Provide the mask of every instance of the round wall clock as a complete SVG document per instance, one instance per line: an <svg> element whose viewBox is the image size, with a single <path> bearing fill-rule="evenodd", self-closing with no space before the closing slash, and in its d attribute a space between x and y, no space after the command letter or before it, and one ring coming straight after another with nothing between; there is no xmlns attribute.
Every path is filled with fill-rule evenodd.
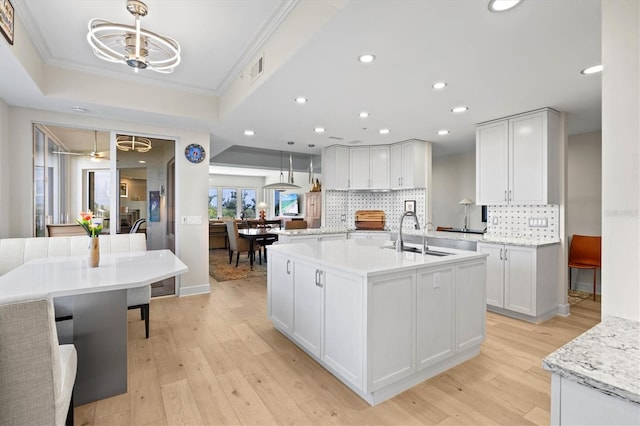
<svg viewBox="0 0 640 426"><path fill-rule="evenodd" d="M193 163L199 163L204 159L206 154L204 149L201 145L197 144L191 144L186 147L185 152L185 156L187 160Z"/></svg>

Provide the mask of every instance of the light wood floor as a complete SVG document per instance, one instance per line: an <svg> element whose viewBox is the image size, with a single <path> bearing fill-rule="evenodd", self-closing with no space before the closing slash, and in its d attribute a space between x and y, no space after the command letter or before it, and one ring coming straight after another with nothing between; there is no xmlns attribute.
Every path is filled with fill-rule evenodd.
<svg viewBox="0 0 640 426"><path fill-rule="evenodd" d="M151 300L151 339L144 339L144 328L137 311L129 312L129 361L128 393L75 408L75 425L270 424L365 424L369 425L424 424L546 424L550 421L550 375L540 366L543 357L599 322L601 304L588 299L572 307L572 315L566 318L557 317L538 326L489 313L487 317L487 338L480 355L375 407L369 406L274 329L266 317L266 285L264 279L212 283L212 294L180 298L172 297Z"/></svg>

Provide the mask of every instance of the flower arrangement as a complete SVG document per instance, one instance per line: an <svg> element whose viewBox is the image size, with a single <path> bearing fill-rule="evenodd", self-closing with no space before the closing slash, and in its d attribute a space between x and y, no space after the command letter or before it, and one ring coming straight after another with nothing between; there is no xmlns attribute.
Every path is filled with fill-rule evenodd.
<svg viewBox="0 0 640 426"><path fill-rule="evenodd" d="M86 212L81 212L79 216L76 220L78 224L80 224L90 237L95 238L99 236L103 228L102 222L94 222L93 214L90 210Z"/></svg>

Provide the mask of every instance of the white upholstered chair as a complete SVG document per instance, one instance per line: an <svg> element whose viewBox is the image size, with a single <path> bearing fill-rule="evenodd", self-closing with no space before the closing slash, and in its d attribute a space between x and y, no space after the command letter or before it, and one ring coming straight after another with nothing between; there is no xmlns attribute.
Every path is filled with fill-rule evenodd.
<svg viewBox="0 0 640 426"><path fill-rule="evenodd" d="M0 300L0 425L60 425L72 423L73 417L72 393L77 369L77 354L74 345L59 345L54 318L54 310L51 297L43 295L26 298L16 298Z"/></svg>

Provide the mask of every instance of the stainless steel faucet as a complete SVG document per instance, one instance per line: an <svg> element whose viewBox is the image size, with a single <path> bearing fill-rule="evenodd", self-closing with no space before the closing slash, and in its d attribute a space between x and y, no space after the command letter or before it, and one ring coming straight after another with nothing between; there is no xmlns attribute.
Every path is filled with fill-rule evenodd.
<svg viewBox="0 0 640 426"><path fill-rule="evenodd" d="M396 243L396 251L403 251L403 221L406 216L410 216L414 218L415 224L415 229L420 231L420 227L417 216L414 212L410 211L405 211L402 215L400 219L400 224L398 236L398 240Z"/></svg>

